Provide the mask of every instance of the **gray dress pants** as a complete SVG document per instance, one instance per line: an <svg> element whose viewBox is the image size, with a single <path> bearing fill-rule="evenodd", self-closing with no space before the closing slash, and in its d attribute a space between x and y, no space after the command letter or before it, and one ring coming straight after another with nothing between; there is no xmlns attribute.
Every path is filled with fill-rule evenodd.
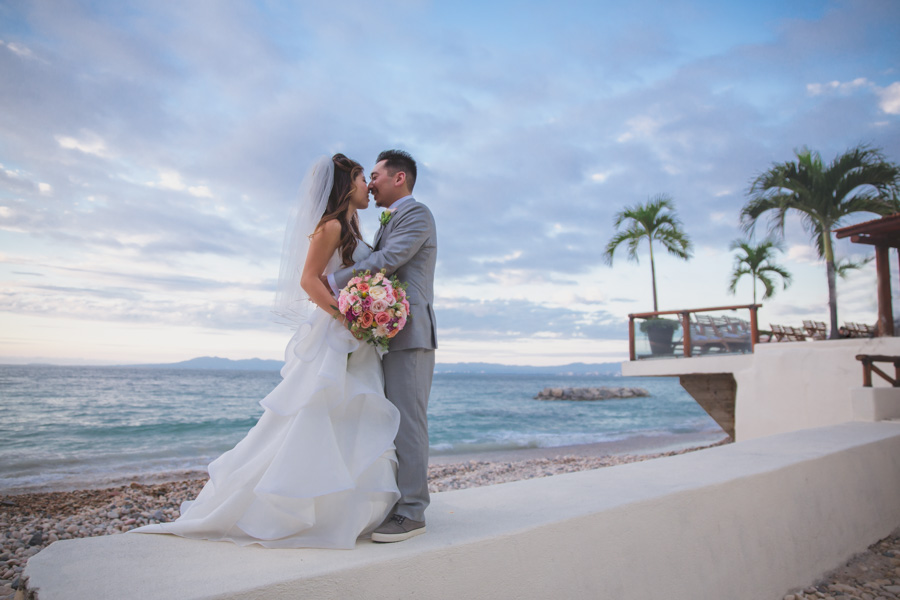
<svg viewBox="0 0 900 600"><path fill-rule="evenodd" d="M382 357L385 380L385 395L398 408L401 417L399 429L395 440L398 462L398 485L401 496L395 508L397 514L416 521L424 521L424 512L429 503L429 497L427 477L428 471L429 443L427 417L427 406L432 383L435 360L435 350L421 349L390 351Z"/></svg>

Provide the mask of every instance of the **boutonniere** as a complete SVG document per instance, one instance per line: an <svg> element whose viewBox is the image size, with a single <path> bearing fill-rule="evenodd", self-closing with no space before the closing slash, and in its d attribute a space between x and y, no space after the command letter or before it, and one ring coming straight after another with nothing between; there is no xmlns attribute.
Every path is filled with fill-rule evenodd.
<svg viewBox="0 0 900 600"><path fill-rule="evenodd" d="M384 210L380 215L379 219L382 226L386 226L391 219L392 215L392 211Z"/></svg>

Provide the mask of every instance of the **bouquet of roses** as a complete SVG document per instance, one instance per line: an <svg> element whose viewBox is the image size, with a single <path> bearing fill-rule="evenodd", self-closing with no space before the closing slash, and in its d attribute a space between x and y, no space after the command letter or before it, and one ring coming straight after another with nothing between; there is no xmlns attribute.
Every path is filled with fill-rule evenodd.
<svg viewBox="0 0 900 600"><path fill-rule="evenodd" d="M395 276L388 278L383 270L374 274L368 270L361 274L356 274L341 291L338 298L338 310L348 320L350 332L358 338L372 343L386 352L390 341L405 325L410 316L410 309L405 290L407 286Z"/></svg>

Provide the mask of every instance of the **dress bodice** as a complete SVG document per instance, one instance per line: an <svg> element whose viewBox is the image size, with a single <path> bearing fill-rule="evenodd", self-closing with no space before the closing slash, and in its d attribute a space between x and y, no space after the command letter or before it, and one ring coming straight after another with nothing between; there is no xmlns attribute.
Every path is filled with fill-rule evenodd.
<svg viewBox="0 0 900 600"><path fill-rule="evenodd" d="M356 248L352 256L354 263L358 263L366 258L372 253L372 249L363 241L359 240ZM326 274L331 274L343 267L340 250L339 248L332 257L326 268Z"/></svg>

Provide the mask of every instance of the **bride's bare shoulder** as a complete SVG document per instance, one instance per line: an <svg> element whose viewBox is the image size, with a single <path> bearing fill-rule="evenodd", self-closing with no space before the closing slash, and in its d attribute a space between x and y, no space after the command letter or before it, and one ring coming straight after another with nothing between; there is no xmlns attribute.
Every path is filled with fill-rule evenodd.
<svg viewBox="0 0 900 600"><path fill-rule="evenodd" d="M318 226L314 232L310 236L310 241L319 240L320 242L335 242L339 240L341 235L341 223L336 219L332 219Z"/></svg>

